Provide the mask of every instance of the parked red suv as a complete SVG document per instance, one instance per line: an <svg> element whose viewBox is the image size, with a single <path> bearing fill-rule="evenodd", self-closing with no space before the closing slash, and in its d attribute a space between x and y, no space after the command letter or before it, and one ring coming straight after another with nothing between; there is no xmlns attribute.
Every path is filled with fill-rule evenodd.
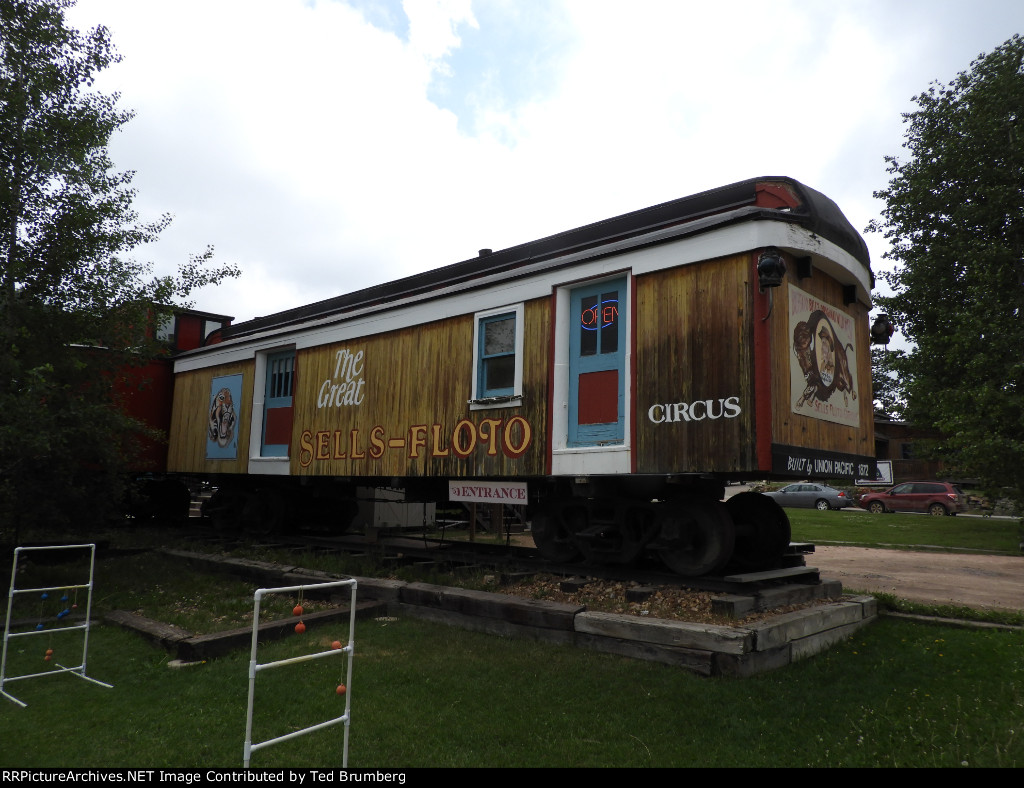
<svg viewBox="0 0 1024 788"><path fill-rule="evenodd" d="M966 498L958 487L946 482L906 482L898 485L884 492L866 494L861 497L860 506L873 513L892 512L926 512L931 515L938 516L952 515L967 510Z"/></svg>

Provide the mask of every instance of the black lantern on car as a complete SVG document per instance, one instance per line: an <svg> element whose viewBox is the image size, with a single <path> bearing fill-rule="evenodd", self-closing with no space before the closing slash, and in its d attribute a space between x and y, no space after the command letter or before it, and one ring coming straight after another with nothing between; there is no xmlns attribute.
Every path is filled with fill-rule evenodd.
<svg viewBox="0 0 1024 788"><path fill-rule="evenodd" d="M758 283L761 291L780 286L786 273L786 264L779 249L775 247L767 247L759 256L757 265Z"/></svg>
<svg viewBox="0 0 1024 788"><path fill-rule="evenodd" d="M877 344L888 345L895 330L894 326L888 316L889 315L882 313L875 319L870 328L870 336L872 344Z"/></svg>

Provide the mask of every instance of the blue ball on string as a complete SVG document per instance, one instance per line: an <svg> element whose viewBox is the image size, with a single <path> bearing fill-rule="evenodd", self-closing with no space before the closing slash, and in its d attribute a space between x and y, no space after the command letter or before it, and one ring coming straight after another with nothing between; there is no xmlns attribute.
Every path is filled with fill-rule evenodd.
<svg viewBox="0 0 1024 788"><path fill-rule="evenodd" d="M38 623L36 627L36 631L40 631L44 629L44 625L42 623Z"/></svg>

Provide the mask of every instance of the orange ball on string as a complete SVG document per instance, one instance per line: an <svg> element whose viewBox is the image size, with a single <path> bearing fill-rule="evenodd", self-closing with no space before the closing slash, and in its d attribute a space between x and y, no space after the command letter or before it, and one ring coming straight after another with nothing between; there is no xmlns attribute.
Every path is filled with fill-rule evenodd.
<svg viewBox="0 0 1024 788"><path fill-rule="evenodd" d="M301 616L304 611L302 605L296 605L293 609L293 615L297 616Z"/></svg>
<svg viewBox="0 0 1024 788"><path fill-rule="evenodd" d="M336 690L336 694L340 695L344 695L346 692L346 688L344 684L339 684Z"/></svg>
<svg viewBox="0 0 1024 788"><path fill-rule="evenodd" d="M295 625L295 632L298 634L302 634L305 632L306 628L305 624L301 621Z"/></svg>
<svg viewBox="0 0 1024 788"><path fill-rule="evenodd" d="M342 645L340 641L336 640L332 642L331 647L336 650L342 648Z"/></svg>

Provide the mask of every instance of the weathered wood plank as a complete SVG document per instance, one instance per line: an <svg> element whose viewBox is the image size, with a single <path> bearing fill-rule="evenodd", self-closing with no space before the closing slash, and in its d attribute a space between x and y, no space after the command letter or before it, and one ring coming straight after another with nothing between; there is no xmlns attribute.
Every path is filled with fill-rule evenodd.
<svg viewBox="0 0 1024 788"><path fill-rule="evenodd" d="M710 651L664 646L650 643L577 633L575 643L578 647L631 658L677 666L705 676L712 675L714 664L714 653Z"/></svg>
<svg viewBox="0 0 1024 788"><path fill-rule="evenodd" d="M386 579L357 577L357 597L362 600L369 599L390 602L398 602L400 590L407 584L403 581Z"/></svg>
<svg viewBox="0 0 1024 788"><path fill-rule="evenodd" d="M712 598L712 612L718 615L738 619L758 609L758 601L753 595L729 594L724 594Z"/></svg>
<svg viewBox="0 0 1024 788"><path fill-rule="evenodd" d="M842 586L840 581L827 580L814 584L789 585L762 589L755 593L758 610L768 610L785 606L818 600L837 599L842 596Z"/></svg>
<svg viewBox="0 0 1024 788"><path fill-rule="evenodd" d="M172 647L178 643L193 637L193 633L175 626L154 620L124 610L112 610L105 615L105 620L109 622L142 634L147 638L165 648Z"/></svg>
<svg viewBox="0 0 1024 788"><path fill-rule="evenodd" d="M786 579L797 579L809 582L817 582L819 575L819 569L811 567L792 567L788 568L729 575L723 578L726 582L741 583L755 583Z"/></svg>
<svg viewBox="0 0 1024 788"><path fill-rule="evenodd" d="M843 626L830 629L793 641L790 645L793 662L813 656L852 636L859 630L870 623L872 619L862 619Z"/></svg>
<svg viewBox="0 0 1024 788"><path fill-rule="evenodd" d="M772 650L751 652L740 654L715 653L713 660L713 674L738 678L744 678L780 668L790 664L792 660L790 644L783 644Z"/></svg>
<svg viewBox="0 0 1024 788"><path fill-rule="evenodd" d="M396 603L391 606L393 614L410 617L442 624L509 638L522 638L540 642L571 646L574 642L575 634L571 629L559 629L520 624L502 619L463 613L455 611L410 604Z"/></svg>
<svg viewBox="0 0 1024 788"><path fill-rule="evenodd" d="M748 629L755 635L755 650L768 650L783 644L863 620L864 612L860 603L842 602L776 616L768 620L751 624Z"/></svg>
<svg viewBox="0 0 1024 788"><path fill-rule="evenodd" d="M846 600L852 603L860 604L865 618L875 618L878 614L878 600L873 596L856 596ZM840 581L834 581L838 584Z"/></svg>
<svg viewBox="0 0 1024 788"><path fill-rule="evenodd" d="M293 566L252 560L220 555L215 555L168 548L163 548L159 551L166 556L187 562L206 571L216 571L234 574L260 581L282 582L285 576L297 569Z"/></svg>
<svg viewBox="0 0 1024 788"><path fill-rule="evenodd" d="M410 583L399 591L399 598L402 603L503 620L511 623L552 629L573 630L573 618L586 608L580 605L572 605L541 600L529 600L497 593L460 589L421 583Z"/></svg>
<svg viewBox="0 0 1024 788"><path fill-rule="evenodd" d="M729 653L745 653L754 650L754 638L750 632L741 628L663 620L649 620L627 615L592 612L584 612L576 616L576 630L582 633L670 646Z"/></svg>
<svg viewBox="0 0 1024 788"><path fill-rule="evenodd" d="M735 618L740 618L752 612L768 610L819 600L836 599L842 597L842 586L839 581L827 580L814 584L786 585L761 589L748 594L724 594L712 598L712 609L716 614Z"/></svg>

